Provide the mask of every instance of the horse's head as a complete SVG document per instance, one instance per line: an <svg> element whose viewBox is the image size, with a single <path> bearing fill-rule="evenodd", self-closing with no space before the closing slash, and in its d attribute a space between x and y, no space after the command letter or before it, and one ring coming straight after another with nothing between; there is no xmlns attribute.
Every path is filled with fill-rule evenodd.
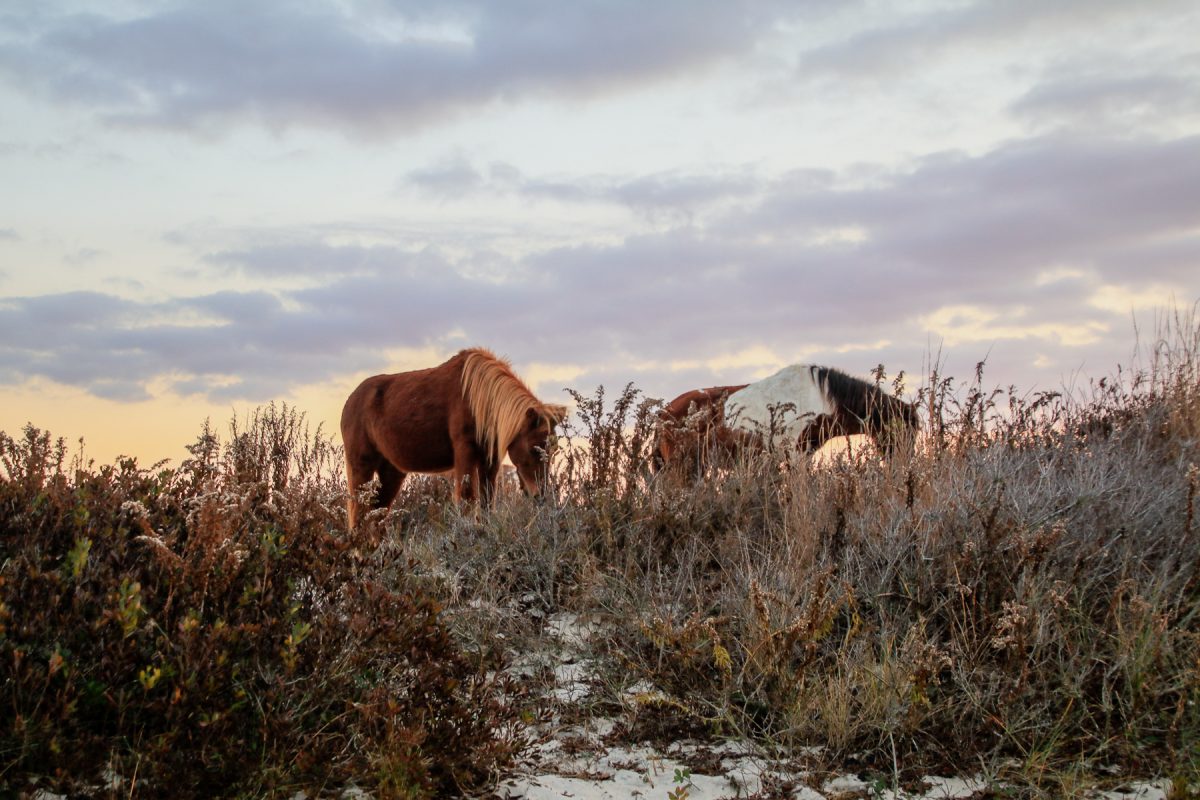
<svg viewBox="0 0 1200 800"><path fill-rule="evenodd" d="M886 455L893 455L900 451L912 452L921 424L919 412L916 405L893 398L894 406L890 417L883 422L878 439L881 448Z"/></svg>
<svg viewBox="0 0 1200 800"><path fill-rule="evenodd" d="M509 445L507 453L517 471L522 488L528 495L540 495L545 489L549 472L551 451L554 444L554 428L566 418L568 411L564 405L542 404L527 409L524 425Z"/></svg>
<svg viewBox="0 0 1200 800"><path fill-rule="evenodd" d="M829 440L845 435L861 432L861 427L857 429L849 429L837 414L826 414L822 413L815 416L801 432L795 445L800 452L810 454L815 452Z"/></svg>

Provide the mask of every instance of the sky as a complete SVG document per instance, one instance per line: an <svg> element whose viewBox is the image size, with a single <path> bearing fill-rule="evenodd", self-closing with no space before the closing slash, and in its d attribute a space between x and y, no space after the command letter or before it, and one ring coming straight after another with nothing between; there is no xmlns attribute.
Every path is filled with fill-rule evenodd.
<svg viewBox="0 0 1200 800"><path fill-rule="evenodd" d="M630 382L648 396L668 399L689 388L752 381L793 362L820 363L863 375L880 363L916 388L933 365L964 380L985 360L985 382L1026 391L1075 389L1132 364L1164 315L1200 301L1200 5L1191 0L962 0L955 2L663 0L205 0L194 2L11 0L0 9L0 427L15 435L26 422L84 445L89 458L180 459L208 418L217 426L269 402L292 404L333 434L346 395L364 376L436 365L463 347L484 346L507 358L543 400L560 403L604 385L610 397Z"/></svg>

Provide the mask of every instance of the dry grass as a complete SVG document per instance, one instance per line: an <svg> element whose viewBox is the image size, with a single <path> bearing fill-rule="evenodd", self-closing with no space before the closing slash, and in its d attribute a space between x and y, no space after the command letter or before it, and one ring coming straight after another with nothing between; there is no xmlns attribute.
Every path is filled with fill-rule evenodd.
<svg viewBox="0 0 1200 800"><path fill-rule="evenodd" d="M140 468L131 459L114 466L67 465L65 446L29 426L19 440L0 435L0 536L0 795L46 788L87 796L279 796L355 782L388 797L432 797L479 788L489 782L517 748L516 710L503 699L509 693L449 636L438 603L405 575L377 569L362 555L375 547L369 535L346 536L340 457L320 431L310 434L297 412L273 406L232 427L224 446L207 425L180 469Z"/></svg>
<svg viewBox="0 0 1200 800"><path fill-rule="evenodd" d="M198 718L171 712L169 698L184 677L187 625L252 624L262 647L228 651L235 664L200 714L237 706L239 686L250 694L237 719L263 742L232 784L265 793L350 779L390 796L428 796L439 784L478 788L505 767L519 731L547 712L530 690L545 674L502 688L486 677L547 641L537 621L553 610L570 610L601 624L592 651L601 684L589 701L598 715L620 709L626 688L647 681L661 694L617 732L627 738L748 737L785 752L816 744L828 769L851 767L895 786L925 771L982 773L1010 796L1071 797L1122 774L1174 778L1181 798L1200 767L1200 556L1200 325L1177 317L1165 324L1145 367L1100 381L1083 397L986 390L982 372L964 386L934 373L919 393L928 431L913 453L882 460L866 447L817 461L748 456L693 483L648 471L654 407L629 386L607 408L603 391L576 397L580 412L563 436L589 445L559 449L555 501L539 504L512 493L485 515L454 508L440 479L412 480L389 515L371 514L355 538L344 537L337 452L321 438L296 433L302 419L271 409L234 430L224 445L206 428L190 462L177 471L62 466L66 455L36 430L3 442L0 662L6 672L2 705L19 713L0 733L1 782L15 789L32 773L63 782L61 768L94 777L112 762L120 774L165 775L183 735L220 754L247 744L224 727L210 734ZM478 747L433 733L425 688L455 721L491 729ZM157 705L137 670L166 664ZM324 768L296 756L337 735ZM364 721L345 721L366 696L383 705ZM298 561L282 568L269 553L281 540ZM78 608L80 581L105 576ZM414 653L421 636L439 643L425 659ZM437 607L414 626L395 617ZM234 769L225 754L205 774ZM91 627L73 633L59 626L68 619ZM108 694L87 689L103 673ZM146 515L121 510L136 500Z"/></svg>

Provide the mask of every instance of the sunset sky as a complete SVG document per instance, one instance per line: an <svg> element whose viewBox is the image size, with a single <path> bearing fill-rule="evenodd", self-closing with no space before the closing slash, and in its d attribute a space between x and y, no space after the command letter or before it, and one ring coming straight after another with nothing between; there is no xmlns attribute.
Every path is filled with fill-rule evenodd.
<svg viewBox="0 0 1200 800"><path fill-rule="evenodd" d="M631 380L650 397L764 376L791 362L819 362L863 374L877 364L910 373L914 388L932 360L964 380L984 358L988 381L1025 390L1075 388L1130 364L1166 308L1191 309L1200 294L1200 6L1193 0L1010 0L946 2L663 0L413 0L110 2L9 1L0 10L0 429L15 435L26 421L72 440L85 436L89 457L179 458L208 417L217 425L271 400L294 404L333 432L345 395L366 375L435 365L463 346L483 345L508 358L545 401L566 402L565 388L618 390Z"/></svg>

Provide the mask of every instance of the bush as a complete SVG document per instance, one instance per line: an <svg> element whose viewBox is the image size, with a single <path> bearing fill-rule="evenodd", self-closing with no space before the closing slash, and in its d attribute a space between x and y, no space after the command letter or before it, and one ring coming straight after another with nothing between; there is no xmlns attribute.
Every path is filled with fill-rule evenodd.
<svg viewBox="0 0 1200 800"><path fill-rule="evenodd" d="M609 582L613 658L659 688L690 718L704 717L713 731L748 735L786 747L821 744L832 764L858 758L870 770L960 770L966 764L1017 765L1018 781L1042 781L1045 775L1114 763L1135 771L1194 777L1200 769L1200 538L1194 515L1200 462L1199 328L1191 325L1176 342L1158 346L1152 370L1097 383L1091 398L1080 401L1053 394L1023 398L1014 391L983 391L981 375L961 393L935 375L919 399L932 415L926 439L913 455L879 459L871 449L788 465L752 454L697 488L666 483L652 486L622 537L646 554L663 529L674 532L672 555Z"/></svg>
<svg viewBox="0 0 1200 800"><path fill-rule="evenodd" d="M184 794L271 793L352 782L388 797L433 797L481 786L515 750L511 713L500 701L500 687L468 660L446 631L437 602L394 581L385 580L365 557L371 533L346 534L339 456L325 439L309 435L294 410L270 408L260 412L223 447L207 425L179 470L141 468L130 458L113 466L64 468L64 446L30 426L19 440L0 436L5 477L0 479L0 662L3 666L0 786L21 789L27 776L42 776L52 787L96 792L107 781L121 781L120 794Z"/></svg>
<svg viewBox="0 0 1200 800"><path fill-rule="evenodd" d="M1099 381L1083 396L984 388L983 366L965 386L935 373L918 393L927 431L913 453L881 459L870 446L788 462L751 454L707 471L701 480L647 469L651 402L641 402L632 386L608 404L602 388L590 397L574 393L581 411L557 462L557 506L509 500L472 525L411 519L397 552L426 574L448 577L431 588L453 606L458 634L499 633L518 651L541 646L516 609L521 598L587 615L605 631L586 656L598 665L607 688L588 701L598 714L628 708L627 689L638 686L635 718L619 723L616 736L671 739L681 735L747 736L786 753L817 745L828 769L854 768L897 781L927 772L983 771L1023 796L1063 796L1108 780L1113 765L1130 774L1192 780L1200 769L1200 546L1195 509L1200 479L1200 328L1190 322L1155 347L1151 367Z"/></svg>

